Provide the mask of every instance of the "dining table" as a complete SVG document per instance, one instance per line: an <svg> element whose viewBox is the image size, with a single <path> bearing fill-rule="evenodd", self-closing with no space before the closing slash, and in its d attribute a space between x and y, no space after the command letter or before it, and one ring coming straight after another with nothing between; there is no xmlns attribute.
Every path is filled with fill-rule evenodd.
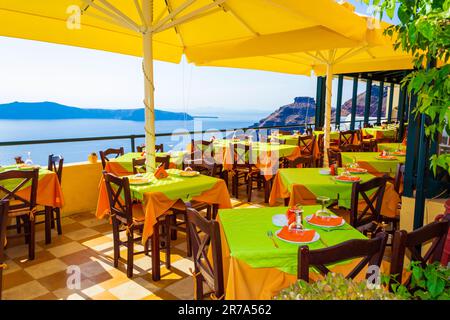
<svg viewBox="0 0 450 320"><path fill-rule="evenodd" d="M392 152L401 151L406 152L406 144L400 143L378 143L377 146L378 152L384 151L392 153Z"/></svg>
<svg viewBox="0 0 450 320"><path fill-rule="evenodd" d="M36 205L43 207L47 214L50 214L50 208L62 208L64 204L64 198L60 182L56 173L38 165L31 165L16 164L12 165L0 166L0 173L12 170L31 170L39 168L36 201ZM9 179L7 180L0 180L0 186L8 190L12 190L21 183L22 179ZM19 191L15 194L25 199L29 199L31 190L31 180L21 187ZM45 233L45 240L46 244L51 243L51 233L50 226L46 224ZM3 191L0 188L0 200ZM50 222L50 220L46 218L46 222ZM37 207L38 211L41 208Z"/></svg>
<svg viewBox="0 0 450 320"><path fill-rule="evenodd" d="M272 206L276 205L278 199L284 199L285 204L293 205L297 204L308 205L318 204L318 196L323 196L329 198L331 202L337 201L339 206L347 209L351 209L352 187L352 183L338 181L332 176L328 174L320 174L320 168L284 168L279 170L274 180L268 203ZM400 199L392 184L388 182L386 186L381 212L386 216L391 217L395 217L398 212L398 204ZM377 177L370 173L358 174L362 183ZM338 174L345 170L342 168L338 168ZM372 194L368 191L368 195Z"/></svg>
<svg viewBox="0 0 450 320"><path fill-rule="evenodd" d="M400 163L405 163L405 159L406 153L402 152L396 153L391 153L389 158L382 158L380 152L341 152L342 161L342 165L345 166L355 162L357 162L360 167L368 170L368 172L377 176L381 176L387 174L392 177L396 175L397 167Z"/></svg>
<svg viewBox="0 0 450 320"><path fill-rule="evenodd" d="M115 158L113 158L106 162L105 170L110 173L120 176L128 175L133 174L133 169L132 160L142 158L144 157L144 153L140 152L130 152ZM187 153L183 151L170 151L168 152L156 152L156 157L164 157L168 155L170 156L170 168L176 168L181 169L184 155Z"/></svg>
<svg viewBox="0 0 450 320"><path fill-rule="evenodd" d="M216 206L220 209L227 208L231 208L231 202L227 187L224 180L200 174L190 177L186 177L179 175L183 170L175 169L167 169L167 178L157 179L154 174L149 172L141 176L149 181L143 184L130 184L130 191L132 198L142 205L142 209L145 217L141 243L145 243L151 236L153 241L157 241L158 237L158 228L156 228L158 218L166 214L175 203L180 200L187 202L194 200L205 202ZM99 187L99 197L97 205L96 214L97 218L102 219L110 213L108 197L105 183L102 177ZM152 262L152 276L154 280L160 280L159 268L160 262L159 255L153 255ZM131 175L128 177L135 177L135 175Z"/></svg>
<svg viewBox="0 0 450 320"><path fill-rule="evenodd" d="M225 300L253 300L270 299L282 289L297 281L298 250L300 246L307 245L311 251L336 245L351 239L367 239L364 235L345 222L342 226L331 228L321 227L310 224L304 218L315 213L321 206L313 205L311 206L303 206L303 228L315 230L320 236L319 240L307 244L286 242L278 237L277 233L281 228L280 224L274 225L274 215L285 215L288 207L240 208L220 210L217 218L220 228L223 270L224 274ZM326 266L333 272L348 273L361 259L353 259ZM310 273L310 278L315 281L321 278L320 274L312 267ZM355 280L363 280L365 272L363 270ZM268 236L269 231L274 236L273 241Z"/></svg>
<svg viewBox="0 0 450 320"><path fill-rule="evenodd" d="M370 128L363 128L363 134L364 136L369 135L373 136L375 140L386 139L395 139L397 131L397 129L393 127L389 127L385 128L377 126Z"/></svg>
<svg viewBox="0 0 450 320"><path fill-rule="evenodd" d="M249 147L249 151L251 151L251 159L249 154L244 155L247 162L252 159L254 165L259 169L266 180L270 180L275 174L279 168L280 162L280 158L294 159L301 155L300 148L296 145L265 142L251 141L227 139L222 139L213 141L214 149L214 155L217 162L223 164L223 170L232 170L236 159L236 155L233 155L232 145L236 144ZM239 160L243 162L243 158Z"/></svg>

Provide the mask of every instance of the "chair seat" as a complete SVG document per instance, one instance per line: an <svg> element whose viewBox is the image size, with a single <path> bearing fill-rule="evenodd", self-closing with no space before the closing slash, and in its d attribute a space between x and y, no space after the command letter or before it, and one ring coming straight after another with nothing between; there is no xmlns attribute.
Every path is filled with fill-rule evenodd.
<svg viewBox="0 0 450 320"><path fill-rule="evenodd" d="M132 205L133 223L135 225L140 225L144 224L145 220L145 214L142 206L140 203L136 203ZM121 222L126 224L127 223L126 219L123 218L117 215L116 218Z"/></svg>
<svg viewBox="0 0 450 320"><path fill-rule="evenodd" d="M20 208L22 209L18 209L10 210L8 212L8 217L12 218L15 217L26 215L30 215L31 212L29 208Z"/></svg>

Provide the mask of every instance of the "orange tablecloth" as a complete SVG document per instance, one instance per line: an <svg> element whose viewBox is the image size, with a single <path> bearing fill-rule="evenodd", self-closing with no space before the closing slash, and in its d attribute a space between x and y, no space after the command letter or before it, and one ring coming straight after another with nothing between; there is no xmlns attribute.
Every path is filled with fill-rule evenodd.
<svg viewBox="0 0 450 320"><path fill-rule="evenodd" d="M142 238L142 242L145 243L149 237L151 237L153 233L153 228L156 223L158 218L169 210L179 199L169 199L164 193L156 191L156 192L145 192L142 205L145 216L144 228ZM211 204L217 204L221 208L231 208L231 203L227 187L223 180L217 179L217 181L212 188L203 192L197 196L193 196L192 200L202 201ZM101 180L99 188L99 195L96 213L97 218L102 218L109 213L109 204L106 186L103 179ZM188 194L190 190L184 190L180 189L180 198L183 198L186 193Z"/></svg>

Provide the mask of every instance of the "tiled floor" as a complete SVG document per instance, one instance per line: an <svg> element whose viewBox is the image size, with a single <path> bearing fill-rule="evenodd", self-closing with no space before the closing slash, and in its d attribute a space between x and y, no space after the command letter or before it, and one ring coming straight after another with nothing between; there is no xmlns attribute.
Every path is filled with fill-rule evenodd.
<svg viewBox="0 0 450 320"><path fill-rule="evenodd" d="M172 266L170 270L161 266L161 281L153 282L151 278L151 256L139 255L135 256L134 278L127 278L124 263L120 263L118 269L113 267L113 247L111 227L107 220L99 220L95 218L94 213L83 213L63 218L63 235L59 236L52 230L52 244L45 246L43 224L37 225L36 242L36 259L28 262L27 247L24 243L23 237L9 240L6 252L6 263L9 267L4 271L3 282L3 299L156 299L193 299L193 281L188 270L194 266L190 259L186 258L186 246L184 234L179 233L178 239L172 243L173 247L171 258ZM233 207L257 207L264 206L262 193L254 192L254 202L246 203L232 199ZM78 271L80 275L80 282L77 289L74 276ZM136 245L136 250L141 251L142 247ZM126 252L125 247L122 252L122 258ZM239 195L244 198L245 190ZM164 261L164 254L161 254L161 260Z"/></svg>

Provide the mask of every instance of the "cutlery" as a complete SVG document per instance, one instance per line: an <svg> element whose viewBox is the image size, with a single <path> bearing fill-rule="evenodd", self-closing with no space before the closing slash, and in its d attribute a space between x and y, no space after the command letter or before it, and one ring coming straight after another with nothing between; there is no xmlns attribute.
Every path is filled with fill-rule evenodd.
<svg viewBox="0 0 450 320"><path fill-rule="evenodd" d="M271 239L273 243L276 248L280 248L279 247L274 238L273 235L272 231L268 230L270 231L267 231L267 236Z"/></svg>
<svg viewBox="0 0 450 320"><path fill-rule="evenodd" d="M328 243L325 243L323 239L320 237L319 239L321 242L325 247L330 247L326 244Z"/></svg>
<svg viewBox="0 0 450 320"><path fill-rule="evenodd" d="M329 232L336 231L353 230L350 228L330 228L328 229L321 229L321 231Z"/></svg>

